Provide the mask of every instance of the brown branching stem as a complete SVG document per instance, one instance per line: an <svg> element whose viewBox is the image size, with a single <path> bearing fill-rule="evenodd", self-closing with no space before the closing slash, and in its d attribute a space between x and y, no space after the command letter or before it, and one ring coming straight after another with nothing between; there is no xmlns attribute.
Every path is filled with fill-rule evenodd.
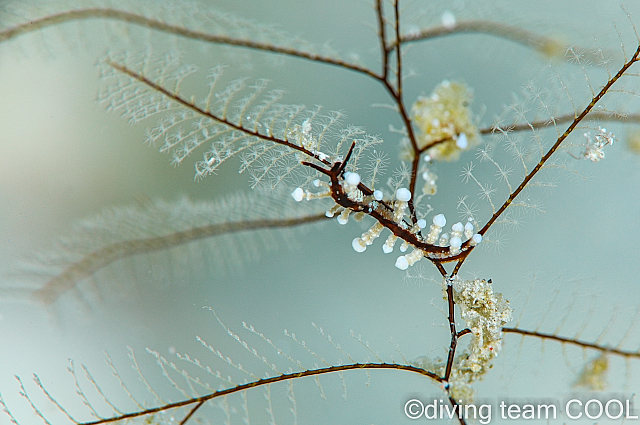
<svg viewBox="0 0 640 425"><path fill-rule="evenodd" d="M443 380L435 374L415 366L384 363L356 363L346 365L334 366L286 374L262 379L211 393L206 395L172 403L168 403L161 406L99 420L80 423L77 425L95 425L119 422L130 419L145 416L178 408L195 405L190 411L182 422L183 423L203 404L216 398L275 383L290 380L352 370L372 370L376 369L401 370L412 372L428 377L436 382L442 382Z"/></svg>
<svg viewBox="0 0 640 425"><path fill-rule="evenodd" d="M623 350L619 348L605 346L580 340L573 338L564 337L552 334L535 331L530 331L517 328L510 328L506 327L501 330L505 333L519 334L523 336L540 338L546 340L551 340L566 344L576 345L588 349L593 349L605 353L630 358L640 358L640 351Z"/></svg>
<svg viewBox="0 0 640 425"><path fill-rule="evenodd" d="M524 337L533 337L545 340L550 340L559 342L563 344L567 344L579 346L586 349L591 349L605 353L628 358L640 358L640 350L633 351L620 349L615 347L610 347L573 338L566 337L537 331L531 331L519 328L503 327L502 332L522 335ZM466 328L457 333L458 338L471 333L470 329Z"/></svg>
<svg viewBox="0 0 640 425"><path fill-rule="evenodd" d="M382 2L382 0L376 0L376 14L378 26L378 35L381 48L382 64L382 74L374 78L381 83L392 98L398 109L399 114L404 126L415 157L419 160L418 147L412 124L403 101L402 88L402 59L401 48L400 21L399 0L394 0L394 18L395 42L390 45L387 43L386 30L386 24ZM389 58L394 49L396 53L396 85L395 88L389 79ZM414 160L414 165L412 168L409 190L414 194L415 183L417 176L417 167ZM416 220L415 209L412 198L409 203L410 212L414 221Z"/></svg>
<svg viewBox="0 0 640 425"><path fill-rule="evenodd" d="M206 403L206 400L202 400L193 407L180 423L180 425L185 425L189 420L196 412L198 409Z"/></svg>
<svg viewBox="0 0 640 425"><path fill-rule="evenodd" d="M488 134L492 134L498 131L504 131L509 133L513 132L530 131L549 127L553 122L557 125L571 122L576 118L575 114L571 113L565 115L561 115L553 118L553 121L549 120L539 120L528 123L512 124L504 126L496 126L486 127L479 130L480 134L486 135ZM608 122L626 122L636 123L640 122L640 114L632 114L618 115L614 113L600 112L590 112L585 118L585 120L594 120Z"/></svg>
<svg viewBox="0 0 640 425"><path fill-rule="evenodd" d="M400 29L400 19L399 4L399 0L394 0L394 14L395 24L394 26L395 32L396 70L396 88L397 96L399 103L403 103L402 76L402 63L401 44L399 41L401 40Z"/></svg>
<svg viewBox="0 0 640 425"><path fill-rule="evenodd" d="M555 39L539 35L527 30L517 27L497 22L481 20L459 21L453 27L447 26L435 26L421 31L417 33L403 36L400 40L401 44L413 43L440 37L467 33L478 34L486 34L506 39L520 44L526 47L537 51L547 56L562 57L565 47Z"/></svg>
<svg viewBox="0 0 640 425"><path fill-rule="evenodd" d="M386 36L386 23L384 17L384 13L383 9L382 0L376 0L376 14L378 29L378 35L380 46L381 52L382 68L381 75L377 78L384 81L388 80L387 79L389 70L389 57L390 51L387 45Z"/></svg>
<svg viewBox="0 0 640 425"><path fill-rule="evenodd" d="M445 374L443 378L447 382L450 378L452 369L457 345L458 335L456 330L455 317L455 305L453 295L453 287L448 280L447 285L448 318L451 335L450 347L449 348Z"/></svg>
<svg viewBox="0 0 640 425"><path fill-rule="evenodd" d="M37 19L0 31L0 42L15 38L22 35L65 22L92 19L110 19L140 26L185 38L210 43L241 47L261 51L285 55L339 67L367 75L376 79L381 77L369 69L340 59L303 51L298 49L250 40L192 30L182 26L174 25L133 13L116 9L100 8L89 8L62 12Z"/></svg>

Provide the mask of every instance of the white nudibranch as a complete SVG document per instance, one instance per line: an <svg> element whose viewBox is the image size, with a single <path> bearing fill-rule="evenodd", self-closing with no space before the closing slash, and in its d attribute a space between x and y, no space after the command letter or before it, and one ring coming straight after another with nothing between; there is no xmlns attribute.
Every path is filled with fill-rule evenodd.
<svg viewBox="0 0 640 425"><path fill-rule="evenodd" d="M365 252L367 245L372 245L374 240L378 238L385 227L377 221L371 228L362 234L360 238L355 238L352 243L353 248L357 252Z"/></svg>
<svg viewBox="0 0 640 425"><path fill-rule="evenodd" d="M449 252L453 255L457 254L460 252L460 248L462 244L462 240L461 238L457 236L452 236L454 237L451 237L449 242L450 246Z"/></svg>
<svg viewBox="0 0 640 425"><path fill-rule="evenodd" d="M328 210L326 211L325 215L330 218L334 216L336 212L338 212L342 207L338 204L336 204Z"/></svg>
<svg viewBox="0 0 640 425"><path fill-rule="evenodd" d="M318 193L313 193L308 191L304 191L302 188L298 187L291 194L295 201L300 202L304 199L308 201L315 199L325 198L331 196L331 192L328 189ZM326 183L318 180L315 181L319 184L313 184L317 187L322 186L328 186Z"/></svg>
<svg viewBox="0 0 640 425"><path fill-rule="evenodd" d="M337 219L338 223L342 225L346 225L348 222L348 218L351 212L351 209L345 208L340 214Z"/></svg>
<svg viewBox="0 0 640 425"><path fill-rule="evenodd" d="M398 237L393 234L391 234L387 239L382 247L384 253L387 254L392 252Z"/></svg>
<svg viewBox="0 0 640 425"><path fill-rule="evenodd" d="M423 251L419 249L414 249L411 253L400 257L396 261L395 266L401 270L406 270L410 266L412 266L423 257Z"/></svg>
<svg viewBox="0 0 640 425"><path fill-rule="evenodd" d="M394 221L399 224L403 219L405 212L412 195L408 189L404 188L399 188L396 192L396 200L393 213L394 215Z"/></svg>
<svg viewBox="0 0 640 425"><path fill-rule="evenodd" d="M428 244L433 245L435 244L439 237L443 227L446 225L446 217L442 214L437 214L433 219L433 223L430 227L429 233L428 233L426 241Z"/></svg>
<svg viewBox="0 0 640 425"><path fill-rule="evenodd" d="M464 227L464 234L467 239L468 239L472 238L473 234L474 227L472 223L471 222L467 222Z"/></svg>
<svg viewBox="0 0 640 425"><path fill-rule="evenodd" d="M458 254L462 245L462 239L464 227L459 221L452 226L452 230L450 240L450 253L453 255Z"/></svg>

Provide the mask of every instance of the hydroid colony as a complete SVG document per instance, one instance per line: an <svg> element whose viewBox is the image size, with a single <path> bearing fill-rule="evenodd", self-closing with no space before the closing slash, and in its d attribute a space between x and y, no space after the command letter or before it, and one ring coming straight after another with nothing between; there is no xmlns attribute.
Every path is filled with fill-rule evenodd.
<svg viewBox="0 0 640 425"><path fill-rule="evenodd" d="M55 387L45 383L46 393L20 382L37 412L53 423L138 420L153 422L285 422L332 421L331 408L340 421L404 421L402 406L408 399L438 397L453 406L507 394L535 397L551 387L559 401L573 386L633 392L633 380L623 382L624 367L636 374L634 262L633 192L618 193L621 179L635 186L634 157L624 149L625 127L634 123L638 37L624 10L597 12L599 26L583 25L578 32L598 38L565 41L539 29L526 4L511 11L496 11L485 5L423 11L422 6L375 2L353 16L368 16L368 29L354 31L340 51L308 43L267 26L200 8L136 10L136 5L85 5L22 10L7 9L2 49L23 48L30 56L39 37L59 49L67 49L69 35L93 30L121 44L100 57L100 104L129 122L149 129L135 137L170 155L174 165L194 163L196 185L207 202L141 202L141 207L117 207L86 223L37 266L26 269L34 283L25 292L54 311L74 293L92 305L87 317L106 318L94 294L130 305L131 324L152 322L162 348L150 350L164 380L157 383L135 356L132 377L108 357L116 375L113 387L72 366L78 400L86 405L70 408ZM197 338L205 352L177 347L176 333L194 335L215 328L210 337ZM276 244L299 247L267 253L260 238L272 235L275 227L291 229ZM557 20L578 27L578 6L567 5ZM250 195L212 196L209 189L232 192L249 179ZM9 419L26 424L33 418L6 402ZM282 24L295 30L295 17L323 15L293 13ZM298 224L323 221L324 225L297 232ZM346 112L297 105L301 100ZM131 154L129 135L116 137L125 140L124 158ZM507 245L507 250L495 253L481 248ZM618 318L610 314L614 303L624 312ZM541 54L555 53L548 69ZM523 76L532 63L542 72ZM422 281L422 287L401 285L404 281ZM374 419L357 416L364 406ZM92 162L97 169L106 159L105 154ZM191 55L190 48L204 49L207 54ZM614 273L616 291L606 291ZM593 172L589 182L572 183ZM51 36L60 26L63 38Z"/></svg>

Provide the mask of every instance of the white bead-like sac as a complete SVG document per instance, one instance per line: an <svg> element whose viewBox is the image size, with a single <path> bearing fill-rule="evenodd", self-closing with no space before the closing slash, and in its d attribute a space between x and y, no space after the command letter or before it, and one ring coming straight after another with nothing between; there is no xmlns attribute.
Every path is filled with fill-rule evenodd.
<svg viewBox="0 0 640 425"><path fill-rule="evenodd" d="M451 12L447 10L442 14L441 18L441 22L443 27L448 30L455 28L456 24L456 19L455 15Z"/></svg>
<svg viewBox="0 0 640 425"><path fill-rule="evenodd" d="M316 180L312 180L314 181L312 182L315 187L319 187L320 185L320 180L318 179L314 179Z"/></svg>
<svg viewBox="0 0 640 425"><path fill-rule="evenodd" d="M458 233L462 233L464 229L462 223L458 222L459 223L455 223L452 227L452 231Z"/></svg>
<svg viewBox="0 0 640 425"><path fill-rule="evenodd" d="M426 220L422 219L420 219L417 221L417 225L420 229L424 229L425 228L427 224Z"/></svg>
<svg viewBox="0 0 640 425"><path fill-rule="evenodd" d="M460 133L462 134L459 134L457 139L456 141L456 145L459 149L463 150L467 148L469 144L468 141L468 139L465 133Z"/></svg>
<svg viewBox="0 0 640 425"><path fill-rule="evenodd" d="M360 175L358 173L352 172L348 172L347 174L346 172L344 177L347 184L351 186L356 186L360 183L361 179Z"/></svg>
<svg viewBox="0 0 640 425"><path fill-rule="evenodd" d="M364 241L360 238L355 238L352 242L352 246L355 251L360 253L365 251L366 249L366 245Z"/></svg>
<svg viewBox="0 0 640 425"><path fill-rule="evenodd" d="M383 199L383 192L380 190L376 190L373 192L373 196L375 200L380 201Z"/></svg>
<svg viewBox="0 0 640 425"><path fill-rule="evenodd" d="M408 189L404 188L399 188L396 192L396 199L400 201L406 202L410 201L411 197L411 193Z"/></svg>
<svg viewBox="0 0 640 425"><path fill-rule="evenodd" d="M433 224L441 228L445 226L446 224L446 219L444 215L442 214L437 214L433 219Z"/></svg>
<svg viewBox="0 0 640 425"><path fill-rule="evenodd" d="M396 267L401 270L406 270L409 266L409 264L405 256L401 256L396 260L395 267Z"/></svg>
<svg viewBox="0 0 640 425"><path fill-rule="evenodd" d="M296 202L301 202L304 196L304 192L302 188L298 187L291 193L291 195Z"/></svg>
<svg viewBox="0 0 640 425"><path fill-rule="evenodd" d="M451 248L459 249L461 247L462 243L462 242L461 238L457 236L452 236L454 237L451 237L449 242Z"/></svg>
<svg viewBox="0 0 640 425"><path fill-rule="evenodd" d="M471 243L470 241L471 246L474 246L480 243L483 239L482 235L480 234L476 234L470 239Z"/></svg>
<svg viewBox="0 0 640 425"><path fill-rule="evenodd" d="M406 252L409 246L409 243L405 241L403 241L399 249L402 252Z"/></svg>

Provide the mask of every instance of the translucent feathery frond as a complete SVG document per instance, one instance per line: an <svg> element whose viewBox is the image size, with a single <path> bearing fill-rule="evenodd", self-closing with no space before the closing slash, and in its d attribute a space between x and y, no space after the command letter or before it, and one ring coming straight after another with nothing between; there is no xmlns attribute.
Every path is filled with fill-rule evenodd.
<svg viewBox="0 0 640 425"><path fill-rule="evenodd" d="M72 234L62 239L56 247L21 266L22 272L46 281L42 286L34 290L34 296L45 303L50 304L85 280L111 264L141 254L149 254L161 251L172 252L179 258L178 251L197 241L204 241L207 247L200 247L200 251L206 252L217 265L218 274L260 255L260 246L270 240L240 233L251 230L288 228L319 221L325 218L323 204L308 204L302 208L289 208L295 202L288 196L274 199L272 194L257 190L247 194L240 193L212 202L193 202L185 198L173 203L160 201L136 207L121 207L105 211L99 216L79 224ZM225 247L229 240L216 240L217 236L234 235L243 249L229 251Z"/></svg>
<svg viewBox="0 0 640 425"><path fill-rule="evenodd" d="M265 92L268 82L260 80L248 85L246 79L233 80L220 89L223 70L220 66L209 71L209 93L201 100L180 91L183 81L198 71L192 66L179 66L174 57L164 57L152 71L147 70L156 59L145 58L142 64L127 65L126 60L110 58L105 60L103 75L105 87L99 98L108 110L118 111L133 124L160 115L156 125L147 130L147 143L154 145L159 143L161 152L171 154L173 165L179 165L196 150L205 151L195 165L195 180L216 172L225 161L237 155L241 159L240 172L249 171L253 180L252 187L261 186L273 189L281 183L295 181L302 161L309 160L327 164L337 161L347 144L356 143L355 153L349 167L353 171L358 170L358 161L366 150L382 142L379 138L367 135L358 127L339 128L344 114L337 112L323 114L319 107L311 110L299 105L286 105L279 102L283 96L281 89Z"/></svg>

